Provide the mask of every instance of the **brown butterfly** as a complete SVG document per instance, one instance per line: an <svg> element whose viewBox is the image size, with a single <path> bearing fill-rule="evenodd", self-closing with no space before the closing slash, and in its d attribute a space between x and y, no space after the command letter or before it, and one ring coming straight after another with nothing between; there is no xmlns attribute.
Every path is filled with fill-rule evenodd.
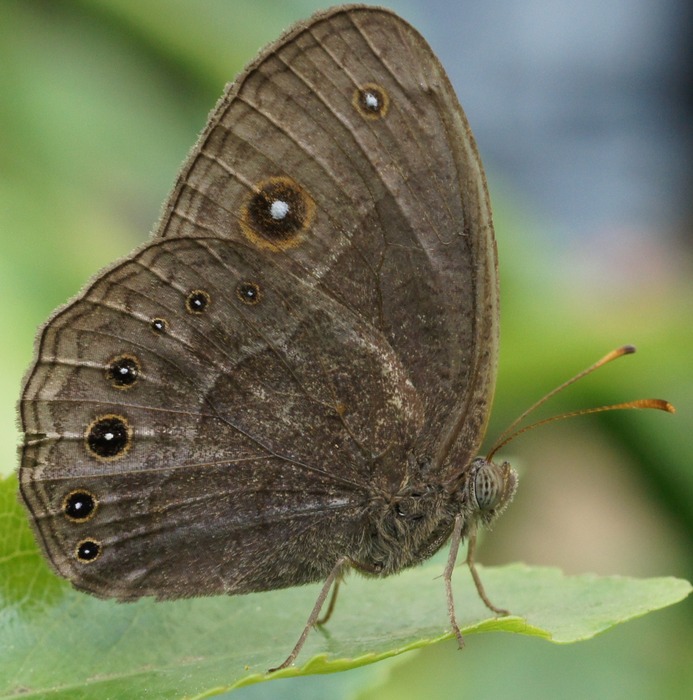
<svg viewBox="0 0 693 700"><path fill-rule="evenodd" d="M450 581L459 543L469 537L468 562L484 602L497 612L484 593L472 560L477 526L490 523L512 499L517 477L509 465L476 458L485 431L494 388L498 339L498 289L496 247L484 173L469 126L442 66L418 32L388 10L348 5L316 15L271 44L224 93L179 176L152 241L99 275L79 296L57 312L42 329L20 404L25 438L20 475L22 496L40 545L55 570L84 592L125 601L151 595L163 599L269 590L318 581L325 583L302 636L283 666L294 661L332 586L349 568L383 577L423 561L452 539L445 579L451 623L459 639Z"/></svg>

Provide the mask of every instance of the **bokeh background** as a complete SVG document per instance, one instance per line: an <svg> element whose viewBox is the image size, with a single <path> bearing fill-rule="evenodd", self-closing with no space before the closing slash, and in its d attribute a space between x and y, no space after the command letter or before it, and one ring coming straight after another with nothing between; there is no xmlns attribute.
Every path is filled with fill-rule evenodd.
<svg viewBox="0 0 693 700"><path fill-rule="evenodd" d="M615 346L636 343L640 353L615 363L556 398L542 415L639 397L662 396L678 406L675 417L646 411L584 417L536 430L513 442L504 452L522 472L519 496L482 545L479 559L487 564L515 561L559 566L569 573L693 576L693 372L692 157L691 12L687 0L393 0L387 3L421 30L445 64L473 128L487 169L495 213L501 272L502 330L500 373L489 440L538 397ZM293 22L330 5L312 0L1 0L0 11L0 294L7 301L0 316L0 471L9 475L16 467L15 407L38 325L101 268L145 240L182 161L223 88L260 49ZM688 698L693 690L693 606L689 602L636 621L583 644L559 647L535 639L498 635L471 637L463 654L451 642L346 674L275 682L238 691L233 697L431 698Z"/></svg>

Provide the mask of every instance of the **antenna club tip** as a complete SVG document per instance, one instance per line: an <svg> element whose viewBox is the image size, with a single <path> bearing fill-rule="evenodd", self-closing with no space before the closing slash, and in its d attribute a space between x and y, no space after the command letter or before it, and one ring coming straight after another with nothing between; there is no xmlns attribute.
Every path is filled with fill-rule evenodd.
<svg viewBox="0 0 693 700"><path fill-rule="evenodd" d="M634 408L642 408L659 410L674 414L676 411L675 407L668 401L661 399L642 399L632 403Z"/></svg>
<svg viewBox="0 0 693 700"><path fill-rule="evenodd" d="M633 345L627 344L629 345L624 345L621 349L622 354L626 355L627 354L632 354L636 352L637 348Z"/></svg>

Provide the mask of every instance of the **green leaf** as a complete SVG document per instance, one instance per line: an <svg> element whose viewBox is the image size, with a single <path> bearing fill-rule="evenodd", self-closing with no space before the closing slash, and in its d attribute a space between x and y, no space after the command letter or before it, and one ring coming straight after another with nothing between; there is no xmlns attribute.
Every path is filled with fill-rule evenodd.
<svg viewBox="0 0 693 700"><path fill-rule="evenodd" d="M156 603L149 599L126 605L100 600L74 590L50 571L34 542L24 512L16 497L16 477L0 483L0 697L82 698L139 697L144 693L159 698L207 695L263 680L266 669L281 662L291 649L314 602L319 585L260 594ZM642 580L618 577L564 576L559 570L515 565L480 570L488 593L496 603L511 608L515 616L498 619L489 616L463 566L456 572L455 591L458 619L465 633L497 630L541 637L561 644L587 639L617 624L674 603L686 597L692 586L673 577ZM274 674L273 678L350 669L450 638L440 563L433 562L388 579L374 580L352 575L342 589L336 612L327 627L311 633L296 666Z"/></svg>

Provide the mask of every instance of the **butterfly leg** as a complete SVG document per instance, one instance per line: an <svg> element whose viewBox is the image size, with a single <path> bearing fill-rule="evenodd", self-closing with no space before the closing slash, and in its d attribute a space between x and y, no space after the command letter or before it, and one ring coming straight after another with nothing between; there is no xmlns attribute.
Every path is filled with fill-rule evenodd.
<svg viewBox="0 0 693 700"><path fill-rule="evenodd" d="M336 589L338 585L345 568L351 565L351 560L347 557L343 557L338 560L325 581L307 621L305 626L297 642L289 655L281 664L276 667L269 669L270 673L287 667L293 663L300 652L312 628L318 621L322 607L324 604L330 590L334 584ZM333 608L336 597L336 591L335 591L323 621L330 616Z"/></svg>
<svg viewBox="0 0 693 700"><path fill-rule="evenodd" d="M342 580L341 576L335 580L327 610L319 619L317 619L315 624L319 626L326 624L330 618L334 610L338 594Z"/></svg>
<svg viewBox="0 0 693 700"><path fill-rule="evenodd" d="M505 616L511 613L507 610L499 608L492 604L487 596L479 575L476 569L474 558L477 537L476 528L469 535L467 556L466 561L470 571L479 595L484 603L490 610L498 615Z"/></svg>
<svg viewBox="0 0 693 700"><path fill-rule="evenodd" d="M323 616L316 620L315 625L323 625L328 622L335 608L337 597L346 567L346 565L363 573L378 576L381 572L381 567L361 563L349 558L345 558L344 568L339 576L335 580L327 610Z"/></svg>
<svg viewBox="0 0 693 700"><path fill-rule="evenodd" d="M457 639L459 648L464 648L464 639L456 620L453 592L452 589L452 575L462 537L462 530L464 521L461 515L457 515L455 521L451 539L450 548L447 563L443 575L445 586L449 619L454 633Z"/></svg>

